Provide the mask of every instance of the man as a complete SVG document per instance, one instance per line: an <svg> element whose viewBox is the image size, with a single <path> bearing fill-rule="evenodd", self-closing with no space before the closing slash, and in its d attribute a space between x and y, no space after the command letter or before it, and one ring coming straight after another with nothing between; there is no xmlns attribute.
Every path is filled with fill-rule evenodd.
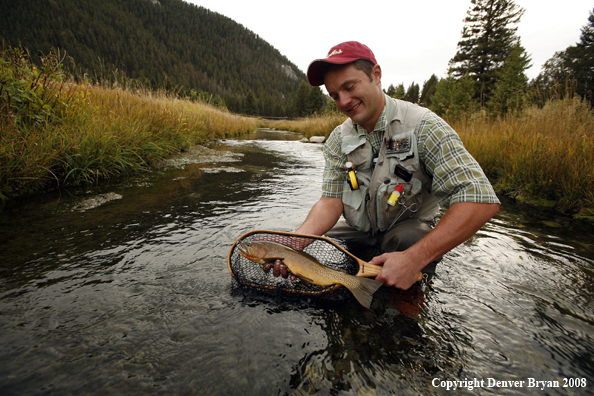
<svg viewBox="0 0 594 396"><path fill-rule="evenodd" d="M440 118L428 110L410 103L393 99L383 93L381 86L382 71L370 49L361 43L350 41L333 46L326 58L314 60L307 70L308 81L313 86L324 85L340 111L350 118L334 130L324 146L325 165L322 196L312 208L303 224L297 229L297 233L317 235L327 234L347 240L353 239L375 245L383 253L370 261L375 264L383 264L383 268L376 279L385 285L407 290L417 281L420 271L478 231L499 210L499 200L479 165L466 150L455 131ZM434 229L431 225L439 211L439 204L450 207ZM337 223L342 214L348 224Z"/></svg>

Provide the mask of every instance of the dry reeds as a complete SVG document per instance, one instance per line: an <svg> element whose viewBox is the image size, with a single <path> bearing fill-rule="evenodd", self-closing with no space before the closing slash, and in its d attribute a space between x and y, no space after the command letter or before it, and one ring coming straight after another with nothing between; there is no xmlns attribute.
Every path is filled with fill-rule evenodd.
<svg viewBox="0 0 594 396"><path fill-rule="evenodd" d="M109 89L101 87L69 84L69 95L77 98L61 114L58 120L26 125L6 122L1 125L0 146L0 199L42 189L50 185L65 185L94 182L144 168L196 144L227 136L231 136L254 130L257 126L255 120L234 115L225 110L199 103L178 99L163 93L134 92L117 88Z"/></svg>
<svg viewBox="0 0 594 396"><path fill-rule="evenodd" d="M578 97L549 100L543 107L532 106L521 112L511 113L503 117L493 118L484 113L467 115L451 123L462 139L469 151L481 165L498 192L519 199L552 206L567 213L574 213L584 208L594 208L594 114L588 103ZM304 133L308 135L327 135L345 119L345 115L335 114L292 121L278 122L275 127Z"/></svg>
<svg viewBox="0 0 594 396"><path fill-rule="evenodd" d="M273 121L271 125L276 129L285 130L302 133L307 137L316 136L324 136L328 137L335 127L341 124L346 120L346 116L340 113L335 112L327 115L312 117L302 118L294 120Z"/></svg>
<svg viewBox="0 0 594 396"><path fill-rule="evenodd" d="M468 149L479 162L498 190L512 196L532 201L553 201L561 211L574 212L584 207L594 207L594 199L594 115L587 102L577 97L549 101L541 108L533 106L520 113L497 118L489 118L485 116L470 117L454 122L452 126L456 129Z"/></svg>

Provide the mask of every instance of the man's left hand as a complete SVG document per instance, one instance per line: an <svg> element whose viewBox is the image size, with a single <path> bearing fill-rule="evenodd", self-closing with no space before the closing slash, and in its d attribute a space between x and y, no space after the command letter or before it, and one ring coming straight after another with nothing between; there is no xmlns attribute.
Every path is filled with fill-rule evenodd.
<svg viewBox="0 0 594 396"><path fill-rule="evenodd" d="M393 286L403 290L409 289L412 285L418 281L419 277L419 271L412 268L410 260L406 258L405 252L389 252L373 258L370 262L373 264L379 265L383 264L383 268L375 279L380 282L381 282L386 286Z"/></svg>

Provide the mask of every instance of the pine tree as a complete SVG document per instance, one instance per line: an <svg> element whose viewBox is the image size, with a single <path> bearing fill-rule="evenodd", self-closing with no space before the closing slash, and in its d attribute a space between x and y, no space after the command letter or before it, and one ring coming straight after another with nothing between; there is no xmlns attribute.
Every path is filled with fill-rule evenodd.
<svg viewBox="0 0 594 396"><path fill-rule="evenodd" d="M421 94L420 100L420 104L427 107L430 107L432 102L432 97L435 93L437 85L439 81L436 75L432 74L428 81L424 82Z"/></svg>
<svg viewBox="0 0 594 396"><path fill-rule="evenodd" d="M397 99L404 99L405 95L405 89L403 83L402 83L397 86L396 91L394 97Z"/></svg>
<svg viewBox="0 0 594 396"><path fill-rule="evenodd" d="M528 78L524 72L529 65L530 61L523 48L518 42L513 48L501 71L498 76L498 78L487 105L490 110L500 114L504 114L511 110L518 110L522 108L528 84Z"/></svg>
<svg viewBox="0 0 594 396"><path fill-rule="evenodd" d="M451 70L453 77L458 78L467 75L475 82L475 89L474 98L480 100L481 106L485 104L489 97L491 91L494 87L498 76L518 39L516 35L517 26L525 10L510 0L471 0L471 6L464 21L465 25L462 31L462 40L458 42L457 52L451 61Z"/></svg>
<svg viewBox="0 0 594 396"><path fill-rule="evenodd" d="M419 85L413 82L409 87L406 92L404 96L404 100L413 103L418 103L419 99L419 94L420 90Z"/></svg>
<svg viewBox="0 0 594 396"><path fill-rule="evenodd" d="M532 91L540 96L540 104L551 97L559 98L576 93L585 98L592 104L594 104L594 96L592 92L594 88L594 14L591 10L587 23L581 30L580 42L562 51L556 52L552 58L546 61L539 76L531 82Z"/></svg>
<svg viewBox="0 0 594 396"><path fill-rule="evenodd" d="M394 98L396 94L396 89L393 84L390 84L390 85L387 91L385 89L384 91L387 95Z"/></svg>
<svg viewBox="0 0 594 396"><path fill-rule="evenodd" d="M306 99L305 114L309 116L316 113L320 113L324 107L326 103L326 99L320 88L316 86L311 86L308 93Z"/></svg>
<svg viewBox="0 0 594 396"><path fill-rule="evenodd" d="M581 32L580 41L577 45L568 47L566 51L566 66L571 69L577 84L576 88L577 94L594 103L594 98L593 94L594 86L594 14L591 10L588 20L588 24L582 27Z"/></svg>
<svg viewBox="0 0 594 396"><path fill-rule="evenodd" d="M256 98L251 90L247 93L245 100L244 106L244 110L247 115L257 115L258 111L259 111L258 106L256 102Z"/></svg>
<svg viewBox="0 0 594 396"><path fill-rule="evenodd" d="M459 119L464 113L471 113L476 110L476 105L472 98L474 91L473 82L469 75L467 75L459 79L454 78L451 72L448 77L440 80L436 87L436 91L432 98L432 103L430 109L439 115L451 120Z"/></svg>
<svg viewBox="0 0 594 396"><path fill-rule="evenodd" d="M304 81L300 84L294 99L293 103L294 115L296 117L302 117L306 115L306 109L307 97L309 93L309 87L310 87L308 83Z"/></svg>

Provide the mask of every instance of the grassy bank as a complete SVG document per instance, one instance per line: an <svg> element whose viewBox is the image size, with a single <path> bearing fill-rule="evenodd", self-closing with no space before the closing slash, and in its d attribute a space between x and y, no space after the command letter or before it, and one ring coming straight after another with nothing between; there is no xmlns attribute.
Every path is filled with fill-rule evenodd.
<svg viewBox="0 0 594 396"><path fill-rule="evenodd" d="M549 206L569 214L580 213L584 216L593 216L594 198L594 114L587 103L579 98L567 98L548 102L543 108L532 107L519 114L497 119L489 119L485 117L472 117L452 123L469 150L481 164L489 178L493 181L498 191L518 199L543 206Z"/></svg>
<svg viewBox="0 0 594 396"><path fill-rule="evenodd" d="M587 217L594 217L594 114L586 102L578 98L568 98L561 100L552 100L541 108L535 106L527 108L524 112L502 118L491 118L479 113L451 122L468 149L479 162L499 193L524 201L543 206L551 207L563 213ZM275 127L295 131L304 132L309 135L329 135L333 128L344 120L344 116L335 115L299 120L279 122Z"/></svg>
<svg viewBox="0 0 594 396"><path fill-rule="evenodd" d="M52 187L93 182L146 168L153 164L194 145L218 138L244 133L257 127L255 120L234 115L224 110L204 104L178 99L164 92L152 92L139 89L93 86L72 83L64 80L59 71L59 61L54 58L47 61L41 69L31 66L23 54L11 53L2 57L0 80L2 84L0 107L0 200Z"/></svg>
<svg viewBox="0 0 594 396"><path fill-rule="evenodd" d="M234 115L226 111L203 104L181 100L162 94L130 92L117 88L110 89L94 86L72 86L68 88L70 94L78 98L57 121L20 127L14 124L4 123L0 140L0 199L39 190L52 186L59 186L93 182L146 168L151 165L192 146L218 138L240 134L257 128L255 120Z"/></svg>
<svg viewBox="0 0 594 396"><path fill-rule="evenodd" d="M287 120L273 121L272 126L273 127L280 130L285 130L302 133L307 137L316 136L328 136L333 130L337 126L341 124L346 120L346 115L339 113L335 113L317 117L304 118L292 120Z"/></svg>
<svg viewBox="0 0 594 396"><path fill-rule="evenodd" d="M259 126L255 119L241 117L219 108L178 98L165 92L153 92L130 86L126 89L72 83L64 79L60 69L60 58L47 57L41 68L33 67L22 52L11 50L2 52L0 61L0 200L57 186L96 182L100 180L144 169L193 145L254 130ZM564 213L594 217L594 114L587 103L577 98L549 101L544 107L529 107L521 113L499 118L490 118L482 114L474 114L452 122L471 153L479 161L498 192L518 199L552 207ZM345 119L344 115L336 113L319 117L267 123L267 127L300 132L308 136L327 135Z"/></svg>

